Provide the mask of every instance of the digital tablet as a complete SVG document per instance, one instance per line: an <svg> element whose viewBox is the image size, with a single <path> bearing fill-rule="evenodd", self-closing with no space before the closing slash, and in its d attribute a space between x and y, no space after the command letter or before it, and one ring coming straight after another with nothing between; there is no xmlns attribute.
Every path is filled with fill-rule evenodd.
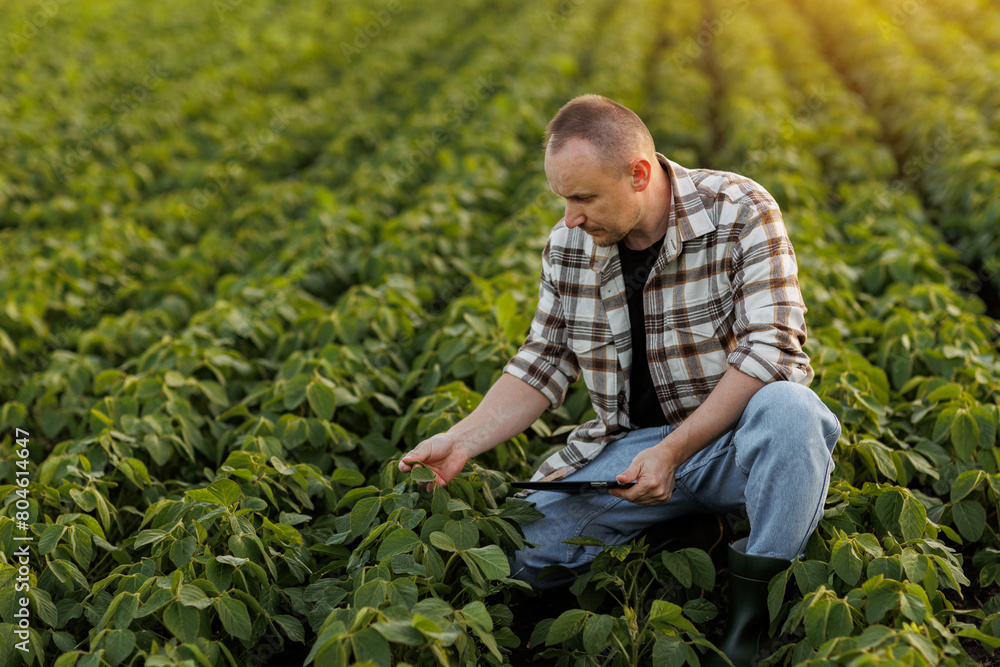
<svg viewBox="0 0 1000 667"><path fill-rule="evenodd" d="M553 491L562 493L577 494L591 492L602 492L612 489L620 489L632 487L636 482L621 483L615 480L609 481L573 481L555 480L557 481L511 482L512 487L523 489Z"/></svg>

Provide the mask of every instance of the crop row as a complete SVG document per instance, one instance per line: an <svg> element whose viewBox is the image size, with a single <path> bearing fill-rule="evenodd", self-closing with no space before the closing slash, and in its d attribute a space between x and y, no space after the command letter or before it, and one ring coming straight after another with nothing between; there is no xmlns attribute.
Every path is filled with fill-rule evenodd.
<svg viewBox="0 0 1000 667"><path fill-rule="evenodd" d="M892 184L895 189L914 187L927 199L940 225L961 253L964 261L977 269L981 280L1000 287L1000 238L997 234L999 209L995 197L1000 176L995 146L1000 135L975 102L979 96L975 91L961 90L962 78L950 79L944 72L965 68L976 70L975 52L961 48L941 49L936 55L950 59L943 72L908 36L908 32L918 33L927 26L913 15L905 18L906 32L891 23L890 15L868 2L839 3L819 2L799 7L814 27L820 41L838 67L871 106L900 161L899 174ZM979 84L995 90L999 82L995 70L988 70L989 79ZM893 28L880 31L877 26L888 23ZM837 30L830 28L835 17Z"/></svg>

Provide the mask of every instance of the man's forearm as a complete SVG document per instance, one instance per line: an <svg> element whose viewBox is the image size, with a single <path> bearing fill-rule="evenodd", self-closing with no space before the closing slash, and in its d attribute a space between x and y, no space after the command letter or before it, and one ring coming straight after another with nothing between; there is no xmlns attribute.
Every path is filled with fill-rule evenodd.
<svg viewBox="0 0 1000 667"><path fill-rule="evenodd" d="M470 457L480 454L521 433L537 420L550 405L549 399L541 392L525 382L504 372L486 394L477 408L468 416L450 428L448 432L461 438L463 446L470 450Z"/></svg>
<svg viewBox="0 0 1000 667"><path fill-rule="evenodd" d="M738 422L751 398L765 383L759 379L748 375L730 366L717 385L702 404L675 430L657 447L663 447L674 463L678 466L733 428Z"/></svg>

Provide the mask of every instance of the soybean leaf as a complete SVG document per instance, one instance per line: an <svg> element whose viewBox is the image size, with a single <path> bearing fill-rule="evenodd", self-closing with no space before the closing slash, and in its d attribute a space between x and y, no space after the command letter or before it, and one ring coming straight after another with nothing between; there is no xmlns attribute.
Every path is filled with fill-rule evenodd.
<svg viewBox="0 0 1000 667"><path fill-rule="evenodd" d="M677 580L684 588L690 588L692 584L692 574L690 565L688 559L680 553L675 553L666 551L661 554L662 562L667 569Z"/></svg>
<svg viewBox="0 0 1000 667"><path fill-rule="evenodd" d="M866 618L868 622L872 624L880 622L884 618L885 614L896 606L898 602L898 595L891 582L884 582L869 593L866 605Z"/></svg>
<svg viewBox="0 0 1000 667"><path fill-rule="evenodd" d="M484 575L489 579L493 580L510 577L510 564L499 545L489 545L484 547L475 548L468 550L468 554L472 557L482 570Z"/></svg>
<svg viewBox="0 0 1000 667"><path fill-rule="evenodd" d="M652 661L654 665L666 667L681 667L686 663L688 652L688 646L677 637L666 636L662 636L657 638L653 646Z"/></svg>
<svg viewBox="0 0 1000 667"><path fill-rule="evenodd" d="M853 587L860 579L863 563L860 557L855 553L853 545L851 541L847 539L841 539L833 548L830 565L840 578Z"/></svg>
<svg viewBox="0 0 1000 667"><path fill-rule="evenodd" d="M411 530L404 528L399 528L388 535L379 547L377 555L377 560L411 552L421 543L419 537Z"/></svg>
<svg viewBox="0 0 1000 667"><path fill-rule="evenodd" d="M686 602L683 608L685 615L695 623L702 623L715 618L718 613L717 607L709 601L703 598L698 598Z"/></svg>
<svg viewBox="0 0 1000 667"><path fill-rule="evenodd" d="M909 495L905 497L899 519L900 528L904 539L909 540L916 539L922 535L927 522L926 510L923 505L913 497Z"/></svg>
<svg viewBox="0 0 1000 667"><path fill-rule="evenodd" d="M960 459L967 460L972 458L979 443L979 428L976 421L967 410L962 409L957 413L951 429L951 440Z"/></svg>
<svg viewBox="0 0 1000 667"><path fill-rule="evenodd" d="M715 586L716 571L710 556L701 549L693 548L687 548L682 551L686 556L690 564L692 575L692 581L694 585L706 590L713 590Z"/></svg>
<svg viewBox="0 0 1000 667"><path fill-rule="evenodd" d="M986 473L982 470L968 470L957 477L951 489L950 499L953 503L962 500L980 485L987 477Z"/></svg>
<svg viewBox="0 0 1000 667"><path fill-rule="evenodd" d="M581 609L572 609L564 612L554 621L548 631L545 641L545 645L549 646L562 643L580 632L583 628L589 613Z"/></svg>
<svg viewBox="0 0 1000 667"><path fill-rule="evenodd" d="M464 519L460 521L450 520L445 524L444 531L453 541L458 550L467 550L476 546L479 542L479 532L475 525L471 519Z"/></svg>
<svg viewBox="0 0 1000 667"><path fill-rule="evenodd" d="M381 497L367 497L359 501L355 506L350 515L351 525L351 533L353 537L357 537L363 534L377 517L381 504Z"/></svg>
<svg viewBox="0 0 1000 667"><path fill-rule="evenodd" d="M223 595L214 601L216 610L225 630L232 636L249 641L251 637L251 623L247 609L243 602Z"/></svg>
<svg viewBox="0 0 1000 667"><path fill-rule="evenodd" d="M987 515L985 509L978 503L963 500L953 505L952 509L953 519L956 527L962 536L971 541L978 541L982 535L986 524Z"/></svg>
<svg viewBox="0 0 1000 667"><path fill-rule="evenodd" d="M436 478L436 473L431 468L421 465L413 467L410 472L411 478L414 482L423 483L434 482Z"/></svg>
<svg viewBox="0 0 1000 667"><path fill-rule="evenodd" d="M613 619L610 615L601 614L591 616L586 622L583 632L583 644L586 651L591 655L599 655L606 645L608 641L613 625Z"/></svg>
<svg viewBox="0 0 1000 667"><path fill-rule="evenodd" d="M313 413L319 418L326 421L332 420L336 405L336 398L334 390L318 379L313 379L309 384L306 391L307 400Z"/></svg>

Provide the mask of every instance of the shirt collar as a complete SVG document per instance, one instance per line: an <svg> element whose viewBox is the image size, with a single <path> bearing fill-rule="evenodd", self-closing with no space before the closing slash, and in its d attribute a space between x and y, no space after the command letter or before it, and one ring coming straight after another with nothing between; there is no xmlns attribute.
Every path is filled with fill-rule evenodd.
<svg viewBox="0 0 1000 667"><path fill-rule="evenodd" d="M661 249L661 254L676 255L684 242L701 236L716 229L716 225L712 221L703 204L694 182L686 169L677 163L670 160L657 151L656 158L670 177L673 202L664 239L676 239L673 243L665 242ZM596 271L601 271L613 254L617 255L617 245L603 247L596 245L590 235L584 233L584 250L590 252L590 268Z"/></svg>

